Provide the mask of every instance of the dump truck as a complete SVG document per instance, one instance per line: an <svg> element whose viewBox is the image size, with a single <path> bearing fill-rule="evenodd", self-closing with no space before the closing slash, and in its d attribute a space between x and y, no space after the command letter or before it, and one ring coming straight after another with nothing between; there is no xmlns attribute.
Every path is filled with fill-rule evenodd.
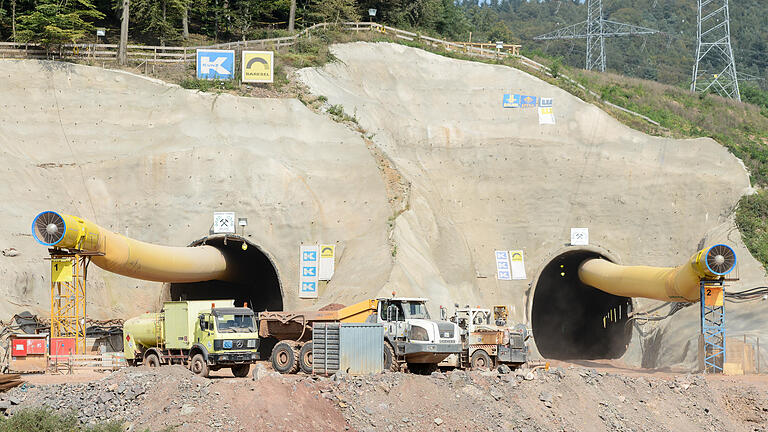
<svg viewBox="0 0 768 432"><path fill-rule="evenodd" d="M467 307L456 309L450 321L457 324L461 330L462 350L460 355L452 355L438 365L442 368L493 368L500 364L506 364L513 368L520 366L528 361L528 349L525 343L529 336L525 325L519 324L512 327L507 327L508 311L507 306L495 306L492 314L490 309L478 308Z"/></svg>
<svg viewBox="0 0 768 432"><path fill-rule="evenodd" d="M437 370L437 364L451 354L460 352L462 348L460 337L460 330L456 324L445 321L431 320L426 307L427 298L394 297L371 299L336 310L293 312L259 312L259 333L262 338L273 338L277 340L270 356L270 360L274 369L282 373L294 373L300 370L306 373L312 373L312 327L313 323L336 322L378 323L384 326L384 369L398 371L404 364L410 372L427 373Z"/></svg>
<svg viewBox="0 0 768 432"><path fill-rule="evenodd" d="M160 313L147 313L125 321L123 330L125 360L131 365L146 365L153 367L169 364L177 364L188 365L193 372L202 376L208 376L209 372L229 367L235 377L246 377L251 365L259 359L259 340L254 313L249 307L234 307L234 300L203 300L199 301L173 301L165 302Z"/></svg>

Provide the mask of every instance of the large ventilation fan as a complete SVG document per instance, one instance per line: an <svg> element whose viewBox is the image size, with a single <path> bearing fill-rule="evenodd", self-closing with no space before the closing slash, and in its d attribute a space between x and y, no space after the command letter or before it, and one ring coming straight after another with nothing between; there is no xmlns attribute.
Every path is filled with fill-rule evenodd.
<svg viewBox="0 0 768 432"><path fill-rule="evenodd" d="M730 273L736 265L736 255L732 248L726 245L719 244L713 246L707 251L706 258L706 264L710 271L717 275L724 275Z"/></svg>
<svg viewBox="0 0 768 432"><path fill-rule="evenodd" d="M42 244L48 246L54 245L62 239L66 231L66 225L63 219L58 213L51 211L46 211L39 214L33 221L33 233L37 241Z"/></svg>

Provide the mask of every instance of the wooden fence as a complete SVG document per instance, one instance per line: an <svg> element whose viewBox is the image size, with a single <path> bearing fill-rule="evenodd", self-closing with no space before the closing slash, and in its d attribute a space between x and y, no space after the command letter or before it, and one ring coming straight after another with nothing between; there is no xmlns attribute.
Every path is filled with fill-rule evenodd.
<svg viewBox="0 0 768 432"><path fill-rule="evenodd" d="M227 49L238 50L249 49L276 50L296 44L300 37L311 37L312 31L337 26L346 31L375 31L409 41L420 41L434 47L439 47L445 50L482 58L493 59L505 56L514 58L526 66L551 76L549 68L531 59L521 55L519 45L506 45L502 50L491 49L489 44L447 41L371 22L346 22L338 24L321 23L310 26L295 35L276 38L230 42L204 46L180 47L158 46L128 45L126 53L128 61L145 64L154 63L184 63L196 61L196 49ZM0 42L0 58L55 59L89 59L107 61L117 61L118 44L68 44L61 46L58 51L50 51L39 45L8 42ZM657 126L659 123L643 115L607 101L601 101L606 105L642 119ZM600 95L588 89L566 75L561 74L558 76L600 100Z"/></svg>
<svg viewBox="0 0 768 432"><path fill-rule="evenodd" d="M109 353L84 355L49 355L47 363L49 372L54 373L72 373L76 370L116 370L126 366L126 361L122 352L107 352Z"/></svg>

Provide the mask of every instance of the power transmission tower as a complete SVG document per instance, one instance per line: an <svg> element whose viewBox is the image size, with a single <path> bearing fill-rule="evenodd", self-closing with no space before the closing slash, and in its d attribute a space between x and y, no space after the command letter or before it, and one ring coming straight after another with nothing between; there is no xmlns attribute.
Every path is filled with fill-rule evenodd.
<svg viewBox="0 0 768 432"><path fill-rule="evenodd" d="M691 83L691 92L704 92L712 90L725 97L741 100L734 57L731 44L728 0L698 0L697 48Z"/></svg>
<svg viewBox="0 0 768 432"><path fill-rule="evenodd" d="M556 30L552 32L534 37L534 40L579 39L586 39L587 44L586 53L586 69L604 72L606 68L605 37L638 35L660 33L658 30L603 19L602 8L602 0L587 0L587 20Z"/></svg>

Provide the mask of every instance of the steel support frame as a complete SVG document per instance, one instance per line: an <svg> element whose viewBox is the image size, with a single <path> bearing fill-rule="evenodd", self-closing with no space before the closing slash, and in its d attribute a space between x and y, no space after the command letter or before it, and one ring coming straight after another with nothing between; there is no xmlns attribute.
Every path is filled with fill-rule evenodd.
<svg viewBox="0 0 768 432"><path fill-rule="evenodd" d="M709 91L713 91L724 97L741 100L735 61L731 44L730 29L730 21L728 0L697 0L698 5L697 24L697 37L696 52L691 83L691 91L703 93Z"/></svg>
<svg viewBox="0 0 768 432"><path fill-rule="evenodd" d="M87 267L90 257L81 255L77 253L71 253L60 251L52 251L50 255L53 263L57 260L68 261L72 262L72 280L64 282L51 281L51 309L50 338L61 338L70 337L75 338L75 354L86 354L86 281Z"/></svg>
<svg viewBox="0 0 768 432"><path fill-rule="evenodd" d="M701 333L703 337L704 346L704 350L703 354L704 358L704 373L723 373L723 366L725 362L726 351L725 350L725 313L724 304L712 306L706 305L706 292L708 288L716 288L724 290L724 281L710 281L702 280L700 283Z"/></svg>
<svg viewBox="0 0 768 432"><path fill-rule="evenodd" d="M597 70L604 72L606 68L605 37L640 35L661 33L657 30L603 19L602 10L602 0L587 0L587 20L535 37L534 40L579 39L586 39L586 62L585 69L590 70Z"/></svg>

